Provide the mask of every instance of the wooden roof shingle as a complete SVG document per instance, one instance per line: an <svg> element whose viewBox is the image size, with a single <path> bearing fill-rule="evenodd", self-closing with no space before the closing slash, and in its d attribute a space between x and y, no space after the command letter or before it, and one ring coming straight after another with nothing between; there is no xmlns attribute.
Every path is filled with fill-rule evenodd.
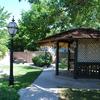
<svg viewBox="0 0 100 100"><path fill-rule="evenodd" d="M39 44L47 43L52 42L63 40L67 40L66 41L69 39L73 39L84 38L100 38L100 31L95 29L89 28L76 28L78 29L73 29L63 32L56 34L52 36L50 36L40 41L39 40Z"/></svg>

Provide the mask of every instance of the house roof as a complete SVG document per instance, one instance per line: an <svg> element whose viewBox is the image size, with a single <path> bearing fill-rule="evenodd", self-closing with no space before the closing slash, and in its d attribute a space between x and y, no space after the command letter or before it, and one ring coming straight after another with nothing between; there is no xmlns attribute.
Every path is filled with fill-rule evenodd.
<svg viewBox="0 0 100 100"><path fill-rule="evenodd" d="M73 29L63 32L57 34L52 36L50 36L38 42L41 44L50 43L48 42L62 41L67 41L71 39L75 40L73 39L87 38L85 39L89 38L87 39L94 38L100 38L100 31L95 29L89 28L76 28L78 29Z"/></svg>

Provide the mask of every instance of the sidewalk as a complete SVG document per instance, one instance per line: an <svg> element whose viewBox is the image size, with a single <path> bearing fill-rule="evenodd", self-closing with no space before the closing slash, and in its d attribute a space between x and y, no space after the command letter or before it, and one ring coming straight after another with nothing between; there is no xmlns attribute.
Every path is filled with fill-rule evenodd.
<svg viewBox="0 0 100 100"><path fill-rule="evenodd" d="M10 67L10 58L9 53L6 53L5 57L2 59L0 59L0 76L1 74L5 74L9 75L9 72L4 70L2 70L3 65L4 66L8 66L9 65Z"/></svg>
<svg viewBox="0 0 100 100"><path fill-rule="evenodd" d="M67 77L56 76L55 73L53 66L52 68L48 68L44 69L44 70L41 74L35 81L31 86L24 89L22 89L19 91L20 97L21 95L20 100L59 100L58 97L59 97L57 93L58 93L59 89L68 88L74 88L89 89L100 89L100 80L98 79L76 79L78 80L71 78L73 77L69 77L65 76Z"/></svg>
<svg viewBox="0 0 100 100"><path fill-rule="evenodd" d="M10 65L10 57L8 52L3 59L0 59L0 67L3 65Z"/></svg>
<svg viewBox="0 0 100 100"><path fill-rule="evenodd" d="M20 100L60 100L58 99L59 97L56 92L56 91L51 90L53 89L48 88L48 89L44 87L47 86L47 88L50 84L51 86L50 87L52 87L53 82L52 84L49 80L48 80L45 78L43 80L44 75L48 77L48 79L50 78L49 74L49 72L47 76L47 74L46 72L45 74L46 70L45 68L44 70L41 74L35 81L31 86L24 89L22 89L18 92L20 95ZM51 71L51 68L48 68L50 69L46 69L49 71ZM42 80L41 78L42 76Z"/></svg>

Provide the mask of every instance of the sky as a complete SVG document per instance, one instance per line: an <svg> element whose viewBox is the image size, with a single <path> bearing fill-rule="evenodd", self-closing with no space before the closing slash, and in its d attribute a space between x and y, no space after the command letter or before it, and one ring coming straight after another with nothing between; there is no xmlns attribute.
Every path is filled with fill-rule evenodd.
<svg viewBox="0 0 100 100"><path fill-rule="evenodd" d="M30 4L26 1L28 0L22 0L20 3L19 0L0 0L0 7L4 7L4 9L10 13L11 13L11 15L8 21L9 22L10 20L11 22L13 15L16 22L17 24L18 20L19 19L21 18L21 13L24 9L26 11L30 9Z"/></svg>

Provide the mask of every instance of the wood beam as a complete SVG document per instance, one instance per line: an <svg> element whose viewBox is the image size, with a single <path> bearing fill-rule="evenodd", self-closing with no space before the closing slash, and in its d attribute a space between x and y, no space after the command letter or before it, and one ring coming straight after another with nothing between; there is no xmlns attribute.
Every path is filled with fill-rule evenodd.
<svg viewBox="0 0 100 100"><path fill-rule="evenodd" d="M74 78L77 79L77 66L78 68L77 63L78 50L78 40L74 41L76 42L76 44L74 56L75 60L74 58Z"/></svg>
<svg viewBox="0 0 100 100"><path fill-rule="evenodd" d="M70 68L70 43L68 43L68 72Z"/></svg>
<svg viewBox="0 0 100 100"><path fill-rule="evenodd" d="M59 75L59 42L57 40L56 45L56 75Z"/></svg>

